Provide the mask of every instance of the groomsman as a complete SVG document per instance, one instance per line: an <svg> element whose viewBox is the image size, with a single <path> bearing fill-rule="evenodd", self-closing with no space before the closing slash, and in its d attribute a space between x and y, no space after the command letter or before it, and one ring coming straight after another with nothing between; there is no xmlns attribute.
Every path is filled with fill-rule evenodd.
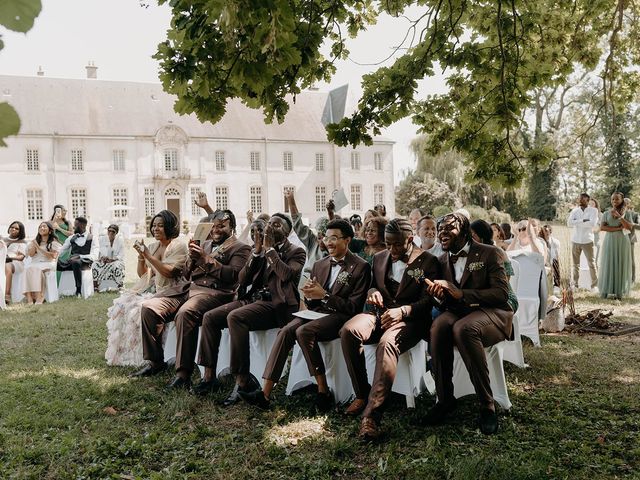
<svg viewBox="0 0 640 480"><path fill-rule="evenodd" d="M78 298L82 296L82 270L90 269L92 265L93 261L97 259L98 249L98 242L94 243L92 235L86 233L87 219L83 217L77 217L74 222L74 234L66 239L60 251L60 256L63 256L66 252L70 250L70 257L66 260L58 260L57 265L57 271L72 271L75 283L75 294Z"/></svg>
<svg viewBox="0 0 640 480"><path fill-rule="evenodd" d="M314 262L310 276L302 290L308 310L325 314L322 318L311 320L296 318L281 329L271 351L263 376L265 380L264 389L248 393L240 392L241 399L266 410L270 404L270 396L273 388L280 378L289 354L297 339L306 361L310 375L316 379L318 390L315 407L318 412L325 413L330 410L334 402L328 387L325 372L325 366L319 349L318 342L337 339L342 325L355 314L362 311L371 279L371 270L368 263L348 250L348 246L354 235L353 227L345 219L337 219L329 222L323 239L330 256Z"/></svg>
<svg viewBox="0 0 640 480"><path fill-rule="evenodd" d="M375 439L381 435L380 425L384 402L389 394L395 378L399 355L413 347L423 338L427 337L431 319L431 298L426 295L424 278L434 279L439 277L439 266L437 258L414 245L411 223L403 219L393 219L385 226L385 242L388 250L377 253L373 260L373 282L368 294L369 313L358 314L347 322L340 332L343 353L355 392L357 397L346 410L346 414L354 416L363 413L358 437L367 440ZM376 353L376 364L372 385L368 384L363 345L378 342Z"/></svg>
<svg viewBox="0 0 640 480"><path fill-rule="evenodd" d="M132 376L149 376L160 372L166 368L162 343L162 334L166 323L175 320L177 344L176 351L176 376L166 388L171 389L188 389L191 385L190 379L193 369L197 346L199 328L204 314L213 308L232 301L238 285L240 272L250 256L251 247L237 240L234 233L236 225L235 217L230 210L219 210L208 216L208 220L212 222L212 229L208 240L201 246L194 242L189 243L189 257L185 269L186 281L164 291L159 295L144 302L141 310L144 359L151 362Z"/></svg>
<svg viewBox="0 0 640 480"><path fill-rule="evenodd" d="M428 283L428 292L441 302L439 309L443 312L433 321L430 334L430 346L438 400L422 420L423 425L436 425L444 422L446 416L455 410L456 402L452 380L454 355L453 348L457 347L467 369L481 405L479 423L482 433L491 434L497 432L498 424L484 349L511 337L513 312L508 302L509 286L500 251L495 247L473 242L468 218L458 213L452 213L444 217L438 224L439 239L445 253L439 257L443 279Z"/></svg>
<svg viewBox="0 0 640 480"><path fill-rule="evenodd" d="M291 220L285 214L275 213L262 233L259 226L254 222L252 234L255 243L250 259L240 273L240 284L237 301L215 308L204 315L201 334L199 364L205 366L205 373L202 381L193 388L195 394L204 395L218 390L220 386L215 376L215 372L222 329L228 326L230 338L230 371L236 378L236 386L223 403L225 407L240 401L239 392L249 392L260 388L258 381L250 373L250 356L249 333L255 330L265 330L284 326L292 319L292 314L299 309L300 295L297 287L306 256L303 248L292 245L287 238L292 230Z"/></svg>

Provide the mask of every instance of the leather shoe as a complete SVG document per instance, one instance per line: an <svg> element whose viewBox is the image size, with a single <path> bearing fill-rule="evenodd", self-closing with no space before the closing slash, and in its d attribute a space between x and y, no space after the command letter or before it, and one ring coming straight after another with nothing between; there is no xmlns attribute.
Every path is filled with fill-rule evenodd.
<svg viewBox="0 0 640 480"><path fill-rule="evenodd" d="M139 370L129 375L129 377L144 377L156 375L166 370L168 365L164 362L157 366L152 363L149 363Z"/></svg>
<svg viewBox="0 0 640 480"><path fill-rule="evenodd" d="M481 410L478 420L480 429L483 434L488 435L497 433L498 429L498 417L495 411L486 408Z"/></svg>
<svg viewBox="0 0 640 480"><path fill-rule="evenodd" d="M440 425L445 422L447 416L456 409L457 403L455 399L445 402L437 402L423 417L419 419L419 423L424 426L433 426Z"/></svg>
<svg viewBox="0 0 640 480"><path fill-rule="evenodd" d="M263 410L268 410L270 407L270 399L267 399L261 389L250 392L246 392L239 390L238 394L241 399L247 403L256 407Z"/></svg>
<svg viewBox="0 0 640 480"><path fill-rule="evenodd" d="M356 416L360 414L364 411L367 402L363 399L356 398L344 411L345 415L352 416Z"/></svg>
<svg viewBox="0 0 640 480"><path fill-rule="evenodd" d="M191 378L184 378L179 376L175 376L173 380L168 384L166 385L165 389L168 391L187 390L191 388Z"/></svg>
<svg viewBox="0 0 640 480"><path fill-rule="evenodd" d="M239 384L235 384L233 389L229 395L222 401L221 406L228 407L236 403L241 400L239 393L241 391L247 393L260 389L260 384L256 377L250 374L249 380L244 388L240 388Z"/></svg>
<svg viewBox="0 0 640 480"><path fill-rule="evenodd" d="M333 409L334 403L333 395L329 392L324 393L317 393L315 399L314 406L317 412L322 414L327 413Z"/></svg>
<svg viewBox="0 0 640 480"><path fill-rule="evenodd" d="M363 417L361 421L360 430L359 428L358 436L361 440L370 441L379 439L382 434L382 432L379 426L373 418L369 417Z"/></svg>
<svg viewBox="0 0 640 480"><path fill-rule="evenodd" d="M214 378L213 380L207 381L202 380L197 384L191 390L193 394L201 396L205 396L211 393L216 393L220 389L221 385L218 379Z"/></svg>

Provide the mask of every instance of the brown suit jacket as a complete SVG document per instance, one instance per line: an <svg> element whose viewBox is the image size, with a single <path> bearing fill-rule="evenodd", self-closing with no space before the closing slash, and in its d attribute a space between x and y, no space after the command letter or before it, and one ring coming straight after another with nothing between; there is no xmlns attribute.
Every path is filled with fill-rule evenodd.
<svg viewBox="0 0 640 480"><path fill-rule="evenodd" d="M509 285L504 266L503 258L496 247L482 244L472 241L461 280L459 285L463 293L463 298L458 301L447 295L443 304L438 308L453 312L461 317L465 316L474 311L481 310L488 315L497 327L501 329L507 338L511 338L513 313L508 303ZM455 273L449 259L449 253L445 252L439 259L444 279L455 283Z"/></svg>
<svg viewBox="0 0 640 480"><path fill-rule="evenodd" d="M411 257L399 285L395 296L392 296L387 285L387 281L390 275L392 264L391 253L387 250L374 254L372 267L373 275L373 281L370 293L374 290L378 290L383 296L385 308L394 308L409 304L412 308L412 313L407 320L418 319L431 318L432 297L427 294L424 278L434 280L440 278L440 266L436 257L414 246Z"/></svg>
<svg viewBox="0 0 640 480"><path fill-rule="evenodd" d="M300 300L300 294L298 290L298 283L306 258L306 254L303 248L295 246L285 239L279 251L274 250L259 256L252 255L240 273L240 284L238 294L239 300L250 300L254 292L264 287L268 287L272 297L272 302L277 306L286 305L290 307L299 306Z"/></svg>
<svg viewBox="0 0 640 480"><path fill-rule="evenodd" d="M207 263L214 245L211 240L207 240L202 246L206 255L193 262L189 257L184 270L187 281L178 284L162 292L161 296L178 296L188 291L203 291L210 294L220 293L218 294L232 295L236 292L239 282L239 275L251 254L251 247L237 240L214 257L220 264Z"/></svg>
<svg viewBox="0 0 640 480"><path fill-rule="evenodd" d="M320 312L343 315L346 320L362 312L371 280L371 268L367 262L348 250L344 258L344 263L336 280L329 291L330 295L326 303L319 300L307 301L308 309ZM326 257L315 262L312 268L311 278L315 278L320 285L326 285L331 273L331 257Z"/></svg>

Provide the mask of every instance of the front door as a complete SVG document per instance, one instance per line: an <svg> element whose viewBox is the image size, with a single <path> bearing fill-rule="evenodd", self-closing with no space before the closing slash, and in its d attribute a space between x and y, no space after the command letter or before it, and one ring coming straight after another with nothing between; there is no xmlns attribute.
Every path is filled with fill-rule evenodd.
<svg viewBox="0 0 640 480"><path fill-rule="evenodd" d="M180 225L180 199L178 198L168 198L166 199L167 205L167 210L172 211L170 212L174 213L178 220L178 225Z"/></svg>

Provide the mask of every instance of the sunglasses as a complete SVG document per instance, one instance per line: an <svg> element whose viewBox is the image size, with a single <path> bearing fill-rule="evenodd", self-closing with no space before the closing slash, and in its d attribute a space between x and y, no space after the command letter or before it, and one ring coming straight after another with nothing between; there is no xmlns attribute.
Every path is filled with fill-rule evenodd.
<svg viewBox="0 0 640 480"><path fill-rule="evenodd" d="M520 227L522 228L518 228L518 232L523 232L527 230L527 227Z"/></svg>

